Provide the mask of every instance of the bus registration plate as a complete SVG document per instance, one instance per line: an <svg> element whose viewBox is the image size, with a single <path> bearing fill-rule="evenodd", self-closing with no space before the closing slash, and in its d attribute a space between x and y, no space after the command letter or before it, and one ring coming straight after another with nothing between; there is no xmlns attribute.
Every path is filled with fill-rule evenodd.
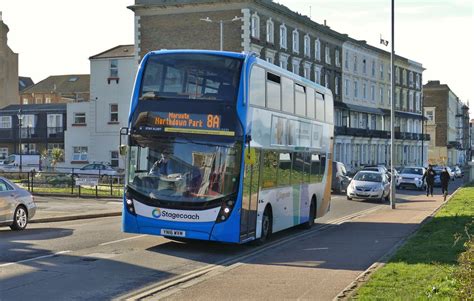
<svg viewBox="0 0 474 301"><path fill-rule="evenodd" d="M186 233L185 231L177 230L165 229L161 229L161 235L167 236L184 237L185 237Z"/></svg>

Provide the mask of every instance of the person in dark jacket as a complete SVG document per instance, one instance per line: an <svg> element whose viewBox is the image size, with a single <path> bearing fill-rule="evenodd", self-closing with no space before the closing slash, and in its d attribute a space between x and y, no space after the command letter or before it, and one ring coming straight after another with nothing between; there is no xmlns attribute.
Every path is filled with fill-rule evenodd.
<svg viewBox="0 0 474 301"><path fill-rule="evenodd" d="M440 176L440 177L442 192L443 195L447 195L448 191L448 185L451 178L449 173L448 172L446 166L441 173Z"/></svg>
<svg viewBox="0 0 474 301"><path fill-rule="evenodd" d="M425 172L422 178L422 181L426 180L426 193L427 197L430 193L432 197L433 195L433 190L435 173L431 165L430 164L428 168Z"/></svg>

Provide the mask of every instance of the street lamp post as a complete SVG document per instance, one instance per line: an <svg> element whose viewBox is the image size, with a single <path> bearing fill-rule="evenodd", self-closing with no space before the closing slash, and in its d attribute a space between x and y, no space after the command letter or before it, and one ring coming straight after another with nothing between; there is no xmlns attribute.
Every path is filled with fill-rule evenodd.
<svg viewBox="0 0 474 301"><path fill-rule="evenodd" d="M394 64L395 58L394 41L395 43L394 22L395 17L394 6L394 0L391 0L391 53L391 114L391 168L392 176L390 186L391 184L390 203L391 209L395 209L396 197L396 190L394 172L395 168L394 164L395 156L395 144L394 146L395 138L394 124L395 114L395 96L394 98L395 90L395 68Z"/></svg>
<svg viewBox="0 0 474 301"><path fill-rule="evenodd" d="M207 17L204 19L199 19L202 21L210 23L219 23L220 29L220 51L223 51L224 35L224 23L234 22L240 20L242 20L242 17L237 17L236 15L233 19L229 20L224 20L214 21L208 17Z"/></svg>
<svg viewBox="0 0 474 301"><path fill-rule="evenodd" d="M22 147L21 140L22 132L21 134L22 126L22 120L23 118L22 109L20 108L17 115L18 119L19 135L19 156L20 160L19 171L21 174L22 170Z"/></svg>

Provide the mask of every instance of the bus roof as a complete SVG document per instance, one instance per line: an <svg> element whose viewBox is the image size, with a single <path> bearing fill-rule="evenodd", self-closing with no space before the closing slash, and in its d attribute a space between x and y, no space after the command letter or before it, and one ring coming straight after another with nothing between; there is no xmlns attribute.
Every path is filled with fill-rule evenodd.
<svg viewBox="0 0 474 301"><path fill-rule="evenodd" d="M201 54L216 55L223 56L240 59L245 59L247 55L248 54L242 53L233 52L225 51L206 50L186 49L177 49L173 50L161 49L163 50L152 51L148 54L154 55L161 54Z"/></svg>

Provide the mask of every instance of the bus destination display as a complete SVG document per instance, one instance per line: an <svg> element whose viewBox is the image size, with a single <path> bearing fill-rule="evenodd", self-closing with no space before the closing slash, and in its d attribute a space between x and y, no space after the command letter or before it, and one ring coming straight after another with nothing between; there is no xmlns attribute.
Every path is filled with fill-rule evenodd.
<svg viewBox="0 0 474 301"><path fill-rule="evenodd" d="M148 118L147 126L141 126L139 129L149 131L155 131L171 133L203 134L211 135L234 136L235 133L226 129L221 128L221 115L209 114L178 113L175 112L154 112L148 114Z"/></svg>

